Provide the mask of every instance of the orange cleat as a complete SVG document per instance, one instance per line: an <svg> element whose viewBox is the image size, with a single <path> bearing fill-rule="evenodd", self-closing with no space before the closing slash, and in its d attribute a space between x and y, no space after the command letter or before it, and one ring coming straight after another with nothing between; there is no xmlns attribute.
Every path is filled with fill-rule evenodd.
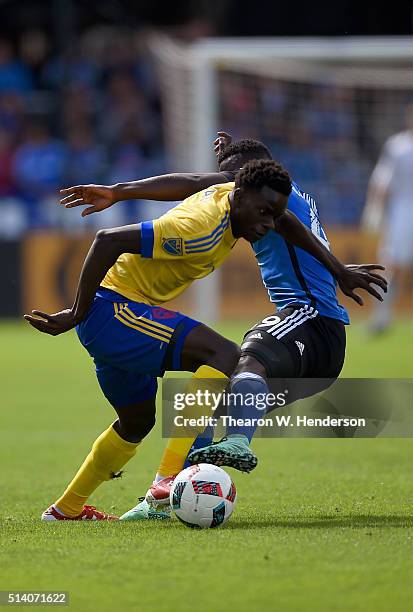
<svg viewBox="0 0 413 612"><path fill-rule="evenodd" d="M114 520L118 520L117 516L112 515L99 511L93 506L85 505L81 513L77 516L73 517L69 517L64 515L58 511L54 505L51 505L48 509L43 512L41 519L43 521L57 521L61 520L80 521L90 521L105 520L109 521Z"/></svg>

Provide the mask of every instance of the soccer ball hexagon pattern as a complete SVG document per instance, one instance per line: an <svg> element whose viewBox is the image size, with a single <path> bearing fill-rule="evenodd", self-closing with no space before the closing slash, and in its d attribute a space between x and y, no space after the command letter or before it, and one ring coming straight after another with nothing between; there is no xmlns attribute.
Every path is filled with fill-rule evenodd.
<svg viewBox="0 0 413 612"><path fill-rule="evenodd" d="M224 524L230 517L235 506L237 494L235 486L228 474L218 466L203 463L188 467L179 473L173 483L170 493L170 501L172 509L179 520L187 526L193 528L213 528Z"/></svg>

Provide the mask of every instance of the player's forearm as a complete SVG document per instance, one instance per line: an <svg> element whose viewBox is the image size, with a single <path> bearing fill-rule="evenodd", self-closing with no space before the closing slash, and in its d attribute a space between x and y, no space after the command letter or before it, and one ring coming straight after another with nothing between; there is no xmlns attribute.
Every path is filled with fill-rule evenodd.
<svg viewBox="0 0 413 612"><path fill-rule="evenodd" d="M287 211L277 223L276 231L292 244L306 251L314 257L327 268L336 279L343 273L345 267L313 233L291 212Z"/></svg>
<svg viewBox="0 0 413 612"><path fill-rule="evenodd" d="M107 272L115 263L119 255L111 249L104 248L102 240L97 236L90 249L84 262L80 276L75 300L72 309L76 321L79 322L83 320L92 304L96 292L100 284Z"/></svg>
<svg viewBox="0 0 413 612"><path fill-rule="evenodd" d="M85 317L93 302L96 292L109 269L114 265L121 254L126 253L140 253L140 230L137 225L133 225L122 228L116 228L112 230L100 230L97 234L95 239L85 259L80 276L75 300L72 309L76 321L79 322Z"/></svg>
<svg viewBox="0 0 413 612"><path fill-rule="evenodd" d="M115 201L134 199L143 199L165 201L175 201L184 199L214 184L226 182L231 179L220 173L198 174L192 174L176 173L147 178L137 181L125 183L120 183L112 186L112 190Z"/></svg>

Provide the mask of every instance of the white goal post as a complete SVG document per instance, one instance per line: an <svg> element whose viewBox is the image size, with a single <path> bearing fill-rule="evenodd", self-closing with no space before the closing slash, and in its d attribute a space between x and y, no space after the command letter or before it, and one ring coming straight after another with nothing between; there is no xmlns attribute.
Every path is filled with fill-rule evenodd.
<svg viewBox="0 0 413 612"><path fill-rule="evenodd" d="M354 149L360 176L353 181L357 199L352 214L356 217L371 164L385 138L398 129L403 105L413 100L413 41L412 37L278 38L213 38L185 44L161 35L154 35L149 42L160 77L163 108L165 142L171 171L207 172L217 168L211 144L218 129L235 129L235 137L258 136L266 143L268 138L283 143L277 129L289 140L293 140L294 127L277 126L271 119L271 103L277 114L277 104L291 105L292 111L284 108L281 114L294 123L291 113L302 114L317 96L321 100L316 119L322 124L322 110L328 117L334 109L337 124L340 119L332 101L330 113L328 95L333 88L340 90L342 98L353 97L351 109L357 124L354 134ZM211 321L219 319L220 277L216 273L195 284L194 314L202 320ZM254 95L261 107L269 104L268 119L260 124L260 113L248 108L248 95ZM239 101L238 118L234 118L230 101ZM340 207L340 194L336 195L336 207ZM355 167L347 172L357 172ZM345 121L344 111L341 120Z"/></svg>

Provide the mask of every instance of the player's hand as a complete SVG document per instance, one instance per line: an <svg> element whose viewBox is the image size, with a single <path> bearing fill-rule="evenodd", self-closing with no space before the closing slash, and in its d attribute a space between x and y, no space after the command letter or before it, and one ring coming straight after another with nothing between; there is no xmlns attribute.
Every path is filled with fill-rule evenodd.
<svg viewBox="0 0 413 612"><path fill-rule="evenodd" d="M385 270L384 266L376 264L351 264L345 266L342 271L337 277L337 281L343 293L351 298L361 306L364 303L361 297L355 293L355 289L364 289L379 301L383 301L383 297L375 288L370 285L374 284L386 293L387 291L387 282L385 278L374 271L379 270Z"/></svg>
<svg viewBox="0 0 413 612"><path fill-rule="evenodd" d="M66 309L51 315L38 310L33 310L31 315L24 315L24 319L28 321L34 328L44 333L55 336L73 329L80 321L76 318L72 309Z"/></svg>
<svg viewBox="0 0 413 612"><path fill-rule="evenodd" d="M91 205L82 211L81 215L84 217L93 213L102 211L113 205L116 201L113 188L108 186L91 184L89 185L82 185L74 186L60 190L60 194L64 196L59 203L67 208L86 205Z"/></svg>
<svg viewBox="0 0 413 612"><path fill-rule="evenodd" d="M220 131L218 132L217 133L217 137L214 141L214 149L216 156L218 156L220 152L226 148L232 141L232 136L226 132Z"/></svg>

